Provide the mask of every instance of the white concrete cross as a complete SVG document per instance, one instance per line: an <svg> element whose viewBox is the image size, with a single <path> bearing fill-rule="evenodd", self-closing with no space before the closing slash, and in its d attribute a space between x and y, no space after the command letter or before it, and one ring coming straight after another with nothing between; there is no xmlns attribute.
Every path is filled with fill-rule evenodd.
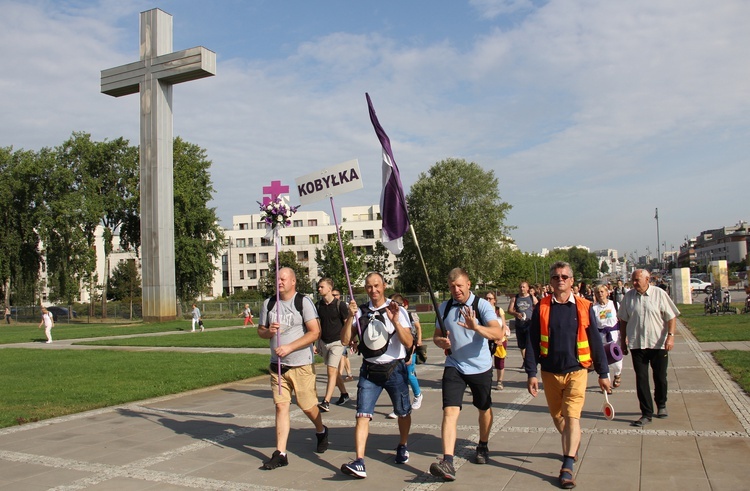
<svg viewBox="0 0 750 491"><path fill-rule="evenodd" d="M174 245L173 148L172 85L215 75L216 69L216 54L202 46L172 53L172 16L157 8L140 13L140 61L101 71L101 93L117 97L140 92L140 172L141 242L143 297L143 318L147 321L168 321L176 318L175 256Z"/></svg>

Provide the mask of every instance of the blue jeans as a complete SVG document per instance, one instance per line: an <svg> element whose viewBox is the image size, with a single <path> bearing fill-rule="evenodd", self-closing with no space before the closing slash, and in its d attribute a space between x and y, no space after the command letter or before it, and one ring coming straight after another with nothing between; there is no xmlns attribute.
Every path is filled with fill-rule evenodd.
<svg viewBox="0 0 750 491"><path fill-rule="evenodd" d="M367 417L371 419L375 409L376 403L384 388L391 399L394 413L401 418L411 413L411 406L409 394L408 378L406 367L403 361L399 361L391 375L384 385L375 384L366 378L367 369L364 362L360 368L360 375L358 383L357 398L357 408L356 417Z"/></svg>
<svg viewBox="0 0 750 491"><path fill-rule="evenodd" d="M416 352L412 356L411 363L408 365L406 365L408 377L408 383L411 388L413 393L415 397L420 395L421 391L418 379L415 371L416 367L416 359L417 357Z"/></svg>

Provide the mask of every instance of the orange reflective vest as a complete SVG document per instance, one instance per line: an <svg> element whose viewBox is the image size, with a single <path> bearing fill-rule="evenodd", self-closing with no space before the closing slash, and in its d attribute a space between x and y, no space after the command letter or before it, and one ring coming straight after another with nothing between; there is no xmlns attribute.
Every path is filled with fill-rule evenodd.
<svg viewBox="0 0 750 491"><path fill-rule="evenodd" d="M591 353L586 330L590 324L589 310L591 306L591 302L584 298L580 297L575 297L575 302L577 313L578 322L577 343L577 350L578 360L582 367L587 368L592 365ZM552 296L548 296L541 299L539 303L540 332L541 336L540 347L540 351L541 357L547 357L549 349L549 320Z"/></svg>

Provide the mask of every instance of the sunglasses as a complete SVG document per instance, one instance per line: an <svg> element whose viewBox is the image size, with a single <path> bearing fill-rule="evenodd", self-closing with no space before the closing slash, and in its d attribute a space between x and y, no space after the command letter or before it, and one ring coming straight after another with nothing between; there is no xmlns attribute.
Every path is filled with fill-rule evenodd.
<svg viewBox="0 0 750 491"><path fill-rule="evenodd" d="M569 279L572 277L565 275L553 275L552 274L551 279L557 281L562 280L564 281Z"/></svg>

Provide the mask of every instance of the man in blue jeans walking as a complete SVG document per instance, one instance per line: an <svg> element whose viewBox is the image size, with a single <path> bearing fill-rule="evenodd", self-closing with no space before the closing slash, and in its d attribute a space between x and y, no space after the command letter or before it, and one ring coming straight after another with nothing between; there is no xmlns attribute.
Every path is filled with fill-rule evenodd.
<svg viewBox="0 0 750 491"><path fill-rule="evenodd" d="M407 373L404 361L406 354L406 346L411 346L413 339L409 322L401 308L384 295L385 283L381 274L374 272L367 275L364 283L370 301L358 307L353 299L349 305L349 316L342 330L341 343L347 347L355 336L360 338L358 349L364 358L360 371L357 394L355 437L355 460L341 466L342 473L361 479L367 477L364 458L370 423L380 394L385 389L393 403L393 410L398 418L399 442L396 451L395 464L405 464L410 459L407 445L411 422L411 409ZM355 316L358 320L359 328L354 323Z"/></svg>

